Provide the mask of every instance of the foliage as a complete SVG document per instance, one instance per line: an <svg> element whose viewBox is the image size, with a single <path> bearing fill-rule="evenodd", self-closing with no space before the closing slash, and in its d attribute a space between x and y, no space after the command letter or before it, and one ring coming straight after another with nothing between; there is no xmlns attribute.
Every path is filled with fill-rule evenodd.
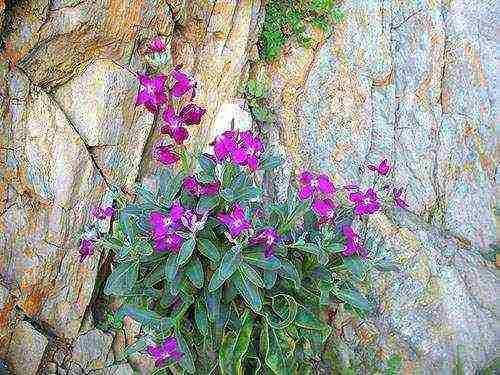
<svg viewBox="0 0 500 375"><path fill-rule="evenodd" d="M321 356L323 344L331 333L331 329L322 318L322 310L341 301L351 304L355 309L366 310L370 308L370 303L355 286L351 276L358 257L344 258L339 254L345 243L339 227L352 221L352 210L344 209L344 219L333 228L325 227L320 230L302 224L303 220L312 224L310 201L298 202L292 193L288 202L268 205L269 211L258 218L255 213L261 206L262 193L248 172L240 170L228 162L218 166L205 156L200 156L204 169L199 169L198 178L209 181L216 178L224 181L220 192L207 207L206 198L194 198L178 187L185 174L163 174L155 191L142 186L139 190L140 202L121 206L119 218L115 225L112 237L102 241L102 245L115 252L116 265L105 286L105 293L123 297L127 304L118 312L117 317L128 315L146 325L150 340L156 341L173 334L183 341L185 355L179 364L187 373L194 373L194 367L208 373L217 366L221 373L243 373L245 369L266 368L273 373L279 374L294 370L303 373L310 370L314 360ZM208 207L209 216L197 232L182 231L185 241L178 253L160 253L152 251L150 213L156 211L168 214L170 205L178 199L185 208ZM289 240L277 247L275 254L266 260L260 247L250 244L247 237L230 239L224 226L215 219L217 212L226 212L236 199L248 208L256 231L269 226L279 228L279 233ZM273 164L270 158L263 161L264 166Z"/></svg>
<svg viewBox="0 0 500 375"><path fill-rule="evenodd" d="M390 270L394 267L377 252L367 253L373 241L366 233L366 220L360 220L364 225L363 235L359 236L351 226L355 215L364 219L387 203L405 208L401 190L390 191L381 178L391 171L387 161L367 167L378 174L375 182L381 182L379 193L375 191L377 184L365 191L355 184L337 189L327 175L304 171L289 189L286 201L274 201L262 188L263 174L280 166L281 160L264 149L262 141L251 130L239 131L231 128L213 140L213 155L191 151L183 144L189 137L188 128L199 124L206 110L189 101L195 97L196 82L179 67L168 66L164 40L156 37L149 43L157 69L148 74L137 74L141 85L136 102L165 122L159 131L167 137L154 146L153 157L164 166L153 185L137 185L134 203L117 194L114 207L94 208L92 212L99 221L112 217L111 234L103 236L95 227L85 233L80 244L80 263L93 255L95 245L109 249L113 259L112 269L103 286L105 295L122 300L123 304L113 317L104 309L103 328L118 329L126 315L141 323L144 335L125 351L125 356L144 351L155 359L156 366L163 374L169 368L192 374L207 374L215 371L222 374L312 374L318 364L330 360L323 354L332 332L329 313L343 304L354 314L363 314L372 309L372 302L365 297L359 287L371 269ZM249 90L257 97L262 97L261 87L249 85Z"/></svg>
<svg viewBox="0 0 500 375"><path fill-rule="evenodd" d="M328 34L332 32L332 23L339 22L344 18L344 14L336 5L334 0L272 0L267 2L266 9L266 14L260 38L261 52L263 57L267 60L273 60L278 56L289 39L293 37L302 45L307 47L311 44L312 39L306 31L306 25L321 29Z"/></svg>
<svg viewBox="0 0 500 375"><path fill-rule="evenodd" d="M246 101L250 109L252 116L254 120L260 123L268 124L274 121L274 114L271 110L267 104L267 100L269 95L267 85L263 80L252 79L247 82L243 91Z"/></svg>

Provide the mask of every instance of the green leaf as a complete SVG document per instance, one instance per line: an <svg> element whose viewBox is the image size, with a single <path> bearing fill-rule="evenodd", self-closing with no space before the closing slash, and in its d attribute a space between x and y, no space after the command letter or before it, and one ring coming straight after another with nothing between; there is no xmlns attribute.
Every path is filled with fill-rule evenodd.
<svg viewBox="0 0 500 375"><path fill-rule="evenodd" d="M209 291L214 291L221 287L224 282L236 271L241 261L241 250L239 246L233 246L231 249L225 253L219 266L213 274L208 287Z"/></svg>
<svg viewBox="0 0 500 375"><path fill-rule="evenodd" d="M272 314L266 311L265 317L266 321L270 327L277 329L283 329L287 327L292 324L294 320L297 313L298 305L293 297L285 294L278 294L272 297L272 307L274 311L278 314L280 318L278 319ZM277 300L283 298L284 301ZM286 305L283 303L285 301Z"/></svg>
<svg viewBox="0 0 500 375"><path fill-rule="evenodd" d="M204 173L213 176L215 175L215 171L216 163L207 155L203 154L199 156L198 161L201 168Z"/></svg>
<svg viewBox="0 0 500 375"><path fill-rule="evenodd" d="M347 257L343 257L343 262L346 266L347 268L352 274L356 279L361 280L363 279L365 275L366 269L364 262L358 257L360 256L352 255L354 256Z"/></svg>
<svg viewBox="0 0 500 375"><path fill-rule="evenodd" d="M141 352L145 350L150 342L146 338L142 337L143 338L140 338L134 343L128 346L124 349L123 354L126 357L128 357L139 352Z"/></svg>
<svg viewBox="0 0 500 375"><path fill-rule="evenodd" d="M159 314L149 310L135 306L131 305L124 305L115 313L115 320L123 320L124 316L129 316L138 322L142 324L147 325L154 327L159 330L165 330L171 328L173 324L172 320L168 318L162 318Z"/></svg>
<svg viewBox="0 0 500 375"><path fill-rule="evenodd" d="M248 263L255 266L265 270L272 271L279 270L281 267L281 263L279 259L275 256L273 256L268 259L265 258L261 251L257 253L250 253L244 254L243 259Z"/></svg>
<svg viewBox="0 0 500 375"><path fill-rule="evenodd" d="M206 257L215 263L217 263L220 261L221 257L220 251L218 249L210 240L206 239L199 239L198 241L199 243L198 250Z"/></svg>
<svg viewBox="0 0 500 375"><path fill-rule="evenodd" d="M192 254L196 245L196 243L195 239L191 238L188 239L188 240L183 243L177 257L177 262L178 266L180 266L184 264L188 261Z"/></svg>
<svg viewBox="0 0 500 375"><path fill-rule="evenodd" d="M183 354L180 360L179 359L179 364L184 370L190 374L195 374L195 367L194 358L190 348L187 342L178 328L175 330L177 342L179 347L179 351Z"/></svg>
<svg viewBox="0 0 500 375"><path fill-rule="evenodd" d="M201 301L202 300L198 299L196 300L195 311L195 322L198 329L203 335L206 335L208 331L208 321L207 314L205 306Z"/></svg>
<svg viewBox="0 0 500 375"><path fill-rule="evenodd" d="M243 361L249 347L254 321L252 314L247 310L246 310L242 318L242 325L237 337L236 342L234 348L234 373L238 375L244 375Z"/></svg>
<svg viewBox="0 0 500 375"><path fill-rule="evenodd" d="M222 375L227 375L231 374L234 367L233 363L234 361L234 347L236 340L236 335L231 331L227 331L222 338L221 348L219 350L219 368Z"/></svg>
<svg viewBox="0 0 500 375"><path fill-rule="evenodd" d="M307 309L303 306L299 305L295 319L294 324L300 327L307 329L322 331L329 328L321 322L311 311Z"/></svg>
<svg viewBox="0 0 500 375"><path fill-rule="evenodd" d="M102 246L103 246L108 249L112 250L116 252L120 250L123 246L124 248L124 243L118 239L117 238L109 237L111 238L106 238L102 240L101 241Z"/></svg>
<svg viewBox="0 0 500 375"><path fill-rule="evenodd" d="M208 292L205 288L205 299L208 316L209 320L214 323L218 320L220 314L220 310L221 290L219 289L214 292Z"/></svg>
<svg viewBox="0 0 500 375"><path fill-rule="evenodd" d="M265 323L263 322L261 332L261 349L263 350L265 358L265 363L269 368L273 374L278 375L287 375L291 374L286 362L286 356L282 349L277 335L275 329L271 328Z"/></svg>
<svg viewBox="0 0 500 375"><path fill-rule="evenodd" d="M258 288L253 285L242 273L238 271L235 274L233 279L232 279L235 285L239 292L254 312L259 312L262 308L262 302L260 294Z"/></svg>
<svg viewBox="0 0 500 375"><path fill-rule="evenodd" d="M264 288L264 282L262 278L258 272L251 266L250 265L243 262L239 265L239 269L245 277L258 287Z"/></svg>
<svg viewBox="0 0 500 375"><path fill-rule="evenodd" d="M290 261L283 259L281 261L282 268L278 270L279 275L294 282L295 288L298 289L301 287L301 279L299 274L297 270L294 265Z"/></svg>
<svg viewBox="0 0 500 375"><path fill-rule="evenodd" d="M269 156L262 161L259 169L266 171L273 171L280 167L283 163L283 161L280 157L276 156Z"/></svg>
<svg viewBox="0 0 500 375"><path fill-rule="evenodd" d="M216 207L219 203L219 198L218 194L213 196L204 196L199 199L197 206L197 211L201 212L208 211L209 211Z"/></svg>
<svg viewBox="0 0 500 375"><path fill-rule="evenodd" d="M340 290L335 288L331 290L335 296L353 306L359 309L365 311L370 311L373 307L369 302L359 291L352 289L348 289Z"/></svg>
<svg viewBox="0 0 500 375"><path fill-rule="evenodd" d="M204 281L204 273L202 264L198 257L194 256L191 260L186 269L187 276L196 288L200 289L203 287Z"/></svg>
<svg viewBox="0 0 500 375"><path fill-rule="evenodd" d="M165 278L170 282L174 281L176 275L178 270L178 263L177 259L178 255L177 253L171 253L165 264Z"/></svg>
<svg viewBox="0 0 500 375"><path fill-rule="evenodd" d="M139 262L126 262L117 266L113 271L106 281L104 289L104 293L107 295L116 295L118 296L128 294L133 291L136 282L137 282L139 267Z"/></svg>
<svg viewBox="0 0 500 375"><path fill-rule="evenodd" d="M163 168L159 183L159 193L163 199L162 206L169 208L170 205L179 191L185 176L183 173L178 173L177 175L173 176L168 168Z"/></svg>
<svg viewBox="0 0 500 375"><path fill-rule="evenodd" d="M277 279L277 272L275 271L264 271L263 276L265 286L263 286L267 289L271 289L275 284Z"/></svg>

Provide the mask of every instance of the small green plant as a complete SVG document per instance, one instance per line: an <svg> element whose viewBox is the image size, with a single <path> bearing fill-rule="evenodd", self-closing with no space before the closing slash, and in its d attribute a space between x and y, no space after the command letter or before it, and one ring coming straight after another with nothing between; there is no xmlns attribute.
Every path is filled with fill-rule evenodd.
<svg viewBox="0 0 500 375"><path fill-rule="evenodd" d="M259 80L251 79L247 83L243 91L246 101L250 109L252 115L255 120L262 123L271 123L274 119L274 114L268 106L267 101L268 95L269 97L267 86L263 81Z"/></svg>
<svg viewBox="0 0 500 375"><path fill-rule="evenodd" d="M308 47L313 40L306 31L306 25L309 24L313 27L323 30L327 34L331 33L333 23L341 21L344 17L344 13L337 7L335 0L272 0L267 3L265 20L260 38L260 44L262 56L267 60L273 60L278 56L289 39L295 37L301 45Z"/></svg>

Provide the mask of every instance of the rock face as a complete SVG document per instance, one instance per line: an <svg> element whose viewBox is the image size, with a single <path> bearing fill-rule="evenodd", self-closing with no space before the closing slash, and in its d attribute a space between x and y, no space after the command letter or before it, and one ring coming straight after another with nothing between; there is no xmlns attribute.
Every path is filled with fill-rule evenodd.
<svg viewBox="0 0 500 375"><path fill-rule="evenodd" d="M328 171L340 185L362 180L364 185L370 184L374 175L365 167L387 157L393 166L393 173L387 181L390 185L396 181L405 190L411 213L419 221L392 214L372 218L371 227L387 241L387 248L397 257L401 272L374 277L374 298L379 302L379 311L367 323L371 337L377 337L375 350L401 353L408 372L450 373L459 347L463 347L461 355L468 373L478 369L494 356L497 322L495 293L498 283L495 271L487 267L477 251L490 245L495 239L494 197L495 181L495 114L494 57L491 51L491 10L484 4L463 0L452 2L415 2L411 5L388 1L345 1L344 8L348 15L329 40L320 39L314 49L306 50L294 46L274 64L260 67L267 72L272 83L274 106L279 118L281 143L294 171L305 168Z"/></svg>
<svg viewBox="0 0 500 375"><path fill-rule="evenodd" d="M171 35L171 50L175 63L182 63L199 81L196 103L208 108L203 124L194 128L193 147L201 149L234 118L242 128L251 122L242 110L239 88L249 74L266 72L271 86L271 102L277 118L275 133L278 148L287 159L286 166L276 177L285 188L294 174L304 168L327 171L339 185L356 181L368 186L373 176L364 167L387 156L394 168L387 181L405 189L410 212L384 212L371 218L371 227L397 262L399 271L377 274L370 293L378 308L374 315L354 324L351 347L360 354L371 350L381 360L396 352L402 356L406 373L450 374L459 355L468 374L484 366L495 355L497 322L496 301L497 275L478 253L495 241L494 193L495 185L495 20L493 2L449 1L344 0L342 7L347 16L328 39L316 31L317 43L308 50L291 43L274 63L255 63L256 39L265 8L260 0L189 1L109 0L92 1L32 0L16 3L5 19L4 48L0 53L0 250L0 348L0 359L8 361L15 374L38 370L42 358L48 358L47 373L132 373L131 368L114 348L123 346L123 332L113 338L95 328L82 333L82 322L92 297L100 260L100 251L80 265L77 260L78 234L89 220L91 207L109 203L111 186L130 193L136 181L146 182L158 169L149 154L161 123L133 103L138 88L134 72L144 69L144 41L153 35ZM147 373L151 358L128 358L131 366ZM28 363L21 354L34 353ZM3 16L3 4L0 0L0 23Z"/></svg>

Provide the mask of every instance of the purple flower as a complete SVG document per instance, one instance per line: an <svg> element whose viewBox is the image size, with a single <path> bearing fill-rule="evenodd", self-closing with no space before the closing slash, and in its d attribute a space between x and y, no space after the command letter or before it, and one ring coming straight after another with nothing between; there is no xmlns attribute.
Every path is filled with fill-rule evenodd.
<svg viewBox="0 0 500 375"><path fill-rule="evenodd" d="M355 212L357 215L370 214L374 213L380 209L380 205L377 194L372 188L369 188L364 194L360 192L351 193L349 196L350 200L355 203Z"/></svg>
<svg viewBox="0 0 500 375"><path fill-rule="evenodd" d="M180 110L179 116L182 120L184 124L189 125L198 125L201 121L201 119L206 112L206 109L200 107L193 103L189 103Z"/></svg>
<svg viewBox="0 0 500 375"><path fill-rule="evenodd" d="M158 53L164 52L166 48L166 44L165 40L166 39L161 36L157 36L150 40L148 44L148 48L153 52L160 52Z"/></svg>
<svg viewBox="0 0 500 375"><path fill-rule="evenodd" d="M179 223L184 213L184 209L179 203L175 203L171 208L169 214L167 215L160 212L156 211L151 212L150 216L149 221L152 227L152 239L157 240L166 237L170 233L180 228L180 224Z"/></svg>
<svg viewBox="0 0 500 375"><path fill-rule="evenodd" d="M158 161L167 166L168 166L175 163L180 160L180 156L176 153L172 151L173 147L173 145L156 145L153 152L153 157Z"/></svg>
<svg viewBox="0 0 500 375"><path fill-rule="evenodd" d="M144 74L139 74L139 81L143 88L139 92L136 102L139 105L145 105L147 109L151 112L155 114L158 112L160 105L166 103L167 99L165 92L165 84L167 77L163 75L159 75L153 78L151 78Z"/></svg>
<svg viewBox="0 0 500 375"><path fill-rule="evenodd" d="M183 188L192 195L198 197L204 195L208 196L212 196L217 194L220 188L220 182L218 181L211 183L205 184L201 184L193 175L184 179L183 184Z"/></svg>
<svg viewBox="0 0 500 375"><path fill-rule="evenodd" d="M202 194L202 187L201 185L194 176L190 176L190 177L185 178L182 185L185 190L192 195L198 197Z"/></svg>
<svg viewBox="0 0 500 375"><path fill-rule="evenodd" d="M171 74L176 81L176 82L172 88L171 91L172 96L176 98L183 96L187 92L194 87L194 83L186 73L182 71L180 66L177 66Z"/></svg>
<svg viewBox="0 0 500 375"><path fill-rule="evenodd" d="M187 139L189 135L186 129L184 128L182 119L178 117L175 113L175 109L171 106L167 106L163 114L164 122L165 120L166 125L161 128L161 133L170 135L179 146Z"/></svg>
<svg viewBox="0 0 500 375"><path fill-rule="evenodd" d="M266 228L261 231L257 234L251 237L249 241L250 243L255 245L258 244L263 245L265 250L264 255L266 259L268 259L273 256L274 252L273 250L279 238L279 235L275 229L271 228Z"/></svg>
<svg viewBox="0 0 500 375"><path fill-rule="evenodd" d="M227 131L220 135L216 137L213 143L214 151L216 159L220 162L226 160L233 152L237 148L236 137L236 132L232 130L231 131Z"/></svg>
<svg viewBox="0 0 500 375"><path fill-rule="evenodd" d="M87 258L93 255L93 241L89 239L81 239L79 248L79 252L80 256L79 261L81 263Z"/></svg>
<svg viewBox="0 0 500 375"><path fill-rule="evenodd" d="M335 192L335 188L333 184L327 176L322 174L317 176L307 171L302 173L299 177L299 181L301 185L299 192L299 197L302 201L310 197L316 193L322 193L327 195Z"/></svg>
<svg viewBox="0 0 500 375"><path fill-rule="evenodd" d="M94 207L91 211L92 216L99 220L102 220L108 217L110 218L114 216L116 212L116 211L113 207L109 206L104 209L100 207Z"/></svg>
<svg viewBox="0 0 500 375"><path fill-rule="evenodd" d="M250 170L254 171L258 169L260 163L259 158L263 150L262 141L250 131L246 131L239 133L231 129L218 136L217 136L213 143L215 156L218 161L225 161L229 156L234 164L242 166L248 166Z"/></svg>
<svg viewBox="0 0 500 375"><path fill-rule="evenodd" d="M390 169L387 159L384 159L378 166L372 165L368 165L368 169L369 169L372 171L376 171L379 173L378 174L383 176L387 175Z"/></svg>
<svg viewBox="0 0 500 375"><path fill-rule="evenodd" d="M351 256L356 253L363 255L366 253L359 243L359 237L350 226L344 225L343 224L342 229L343 233L346 238L347 242L341 254L344 256Z"/></svg>
<svg viewBox="0 0 500 375"><path fill-rule="evenodd" d="M219 192L221 184L219 181L217 181L215 182L209 183L204 185L202 189L202 194L208 196L213 196L217 194Z"/></svg>
<svg viewBox="0 0 500 375"><path fill-rule="evenodd" d="M155 239L154 243L154 247L155 251L159 252L163 252L168 251L175 253L179 251L181 247L184 240L178 233L172 232L173 233L168 233L162 238Z"/></svg>
<svg viewBox="0 0 500 375"><path fill-rule="evenodd" d="M230 235L234 238L240 236L241 232L250 228L251 226L250 222L246 219L245 214L242 208L237 204L235 204L232 209L231 214L218 213L217 217L221 222L227 225L230 231Z"/></svg>
<svg viewBox="0 0 500 375"><path fill-rule="evenodd" d="M237 148L233 154L233 161L237 164L243 165L247 165L253 171L257 170L259 166L259 158L263 150L262 142L259 138L253 135L251 131L245 131L240 133L240 140L241 148Z"/></svg>
<svg viewBox="0 0 500 375"><path fill-rule="evenodd" d="M177 350L177 341L175 337L168 337L163 344L156 346L147 346L147 353L155 359L155 367L160 368L164 366L167 359L172 358L177 361L179 361L183 354Z"/></svg>
<svg viewBox="0 0 500 375"><path fill-rule="evenodd" d="M332 200L327 198L328 199L315 199L312 205L313 210L319 217L318 225L322 225L326 223L334 223L335 217L335 212L336 206Z"/></svg>
<svg viewBox="0 0 500 375"><path fill-rule="evenodd" d="M400 207L401 208L406 209L410 206L401 198L402 192L402 188L396 189L395 187L393 190L393 193L396 205Z"/></svg>

